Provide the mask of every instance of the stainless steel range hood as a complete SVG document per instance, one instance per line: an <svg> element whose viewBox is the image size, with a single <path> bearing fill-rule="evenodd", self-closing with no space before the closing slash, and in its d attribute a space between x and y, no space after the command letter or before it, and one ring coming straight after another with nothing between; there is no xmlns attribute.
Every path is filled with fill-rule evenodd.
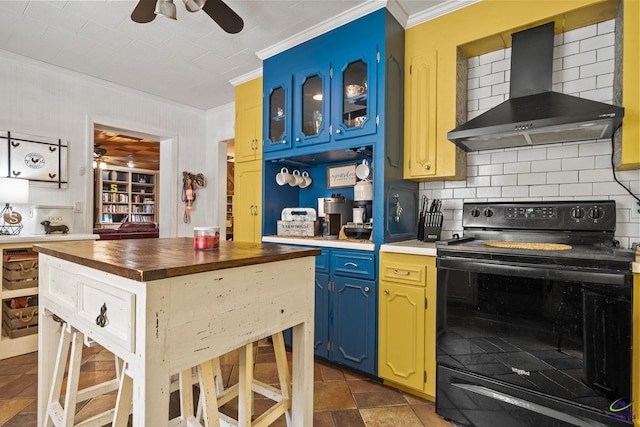
<svg viewBox="0 0 640 427"><path fill-rule="evenodd" d="M512 43L510 99L452 130L448 134L448 139L466 151L526 146L604 138L610 138L620 125L624 114L622 107L599 102L551 91L554 29L554 23L550 22L535 28L512 34Z"/></svg>

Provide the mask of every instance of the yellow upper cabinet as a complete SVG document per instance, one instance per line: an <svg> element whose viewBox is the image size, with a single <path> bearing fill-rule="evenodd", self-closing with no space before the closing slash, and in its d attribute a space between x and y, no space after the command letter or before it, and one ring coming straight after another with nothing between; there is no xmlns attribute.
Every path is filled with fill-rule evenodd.
<svg viewBox="0 0 640 427"><path fill-rule="evenodd" d="M408 29L405 34L405 158L404 178L420 180L443 179L463 179L466 172L465 154L447 139L447 133L459 124L466 122L466 58L509 47L512 33L536 26L554 20L556 32L560 33L615 18L621 5L624 10L623 43L623 106L625 110L622 132L621 169L640 168L640 98L639 54L640 2L636 0L581 0L542 0L520 1L484 0Z"/></svg>
<svg viewBox="0 0 640 427"><path fill-rule="evenodd" d="M262 156L262 78L260 77L240 85L236 86L235 91L236 112L235 127L235 162L242 162L260 160Z"/></svg>

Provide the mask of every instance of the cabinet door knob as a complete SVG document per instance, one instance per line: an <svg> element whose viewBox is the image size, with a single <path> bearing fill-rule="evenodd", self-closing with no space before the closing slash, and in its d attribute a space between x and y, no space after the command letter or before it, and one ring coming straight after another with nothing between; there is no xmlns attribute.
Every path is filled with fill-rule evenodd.
<svg viewBox="0 0 640 427"><path fill-rule="evenodd" d="M369 287L365 287L364 290L364 292L368 293L370 290L370 288Z"/></svg>
<svg viewBox="0 0 640 427"><path fill-rule="evenodd" d="M428 164L427 163L424 167L425 170L430 170L430 165Z"/></svg>
<svg viewBox="0 0 640 427"><path fill-rule="evenodd" d="M385 295L389 295L390 292L388 292L390 291L385 289L384 292Z"/></svg>
<svg viewBox="0 0 640 427"><path fill-rule="evenodd" d="M336 132L336 134L341 134L341 132L342 134L341 129L337 129Z"/></svg>
<svg viewBox="0 0 640 427"><path fill-rule="evenodd" d="M301 140L301 138L300 137L296 137L295 141L298 142L302 141Z"/></svg>
<svg viewBox="0 0 640 427"><path fill-rule="evenodd" d="M286 144L287 142L284 138L282 141L282 144Z"/></svg>

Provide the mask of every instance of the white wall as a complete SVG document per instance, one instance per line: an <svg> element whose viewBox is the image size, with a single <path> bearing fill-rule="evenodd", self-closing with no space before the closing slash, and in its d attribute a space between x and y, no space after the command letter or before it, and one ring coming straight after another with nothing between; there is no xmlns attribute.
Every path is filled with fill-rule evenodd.
<svg viewBox="0 0 640 427"><path fill-rule="evenodd" d="M479 201L572 200L615 200L617 208L617 224L616 237L623 247L630 247L632 243L640 241L640 208L629 194L614 181L611 164L611 140L598 140L573 143L563 143L532 147L468 152L467 180L463 181L441 181L421 183L419 192L430 198L443 198L445 220L442 239L451 238L452 234L462 232L461 209L464 202ZM553 85L555 91L603 102L613 103L614 37L615 24L612 20L557 35L555 39ZM508 98L510 74L510 48L468 59L468 118L471 119ZM640 192L640 170L615 173L617 177L637 196Z"/></svg>
<svg viewBox="0 0 640 427"><path fill-rule="evenodd" d="M91 160L93 143L89 125L94 122L159 136L164 140L176 140L175 151L168 153L168 161L174 165L161 173L172 175L167 185L163 185L160 194L162 224L169 224L178 236L192 236L192 226L208 225L217 218L210 213L219 211L217 206L218 158L217 144L221 135L225 140L233 131L233 120L216 120L218 113L227 118L228 113L213 112L209 113L161 99L147 94L0 51L0 129L67 140L69 145L69 184L67 188L59 189L31 183L29 206L15 206L25 212L31 205L56 205L73 206L75 201L83 201L83 212L74 214L74 232L90 232L92 225L91 213L93 202L89 197L93 191ZM208 186L197 191L197 197L190 224L185 224L182 219L184 208L180 201L180 188L183 170L206 173ZM218 123L215 129L208 123Z"/></svg>

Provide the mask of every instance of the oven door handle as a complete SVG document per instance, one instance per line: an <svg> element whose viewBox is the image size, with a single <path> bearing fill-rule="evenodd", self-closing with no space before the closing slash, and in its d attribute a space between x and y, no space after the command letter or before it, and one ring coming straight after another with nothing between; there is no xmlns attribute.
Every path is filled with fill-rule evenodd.
<svg viewBox="0 0 640 427"><path fill-rule="evenodd" d="M581 417L562 412L555 409L551 408L520 398L479 385L462 383L451 383L452 386L493 399L529 410L577 426L585 427L604 426L600 423L594 424L594 420L587 420Z"/></svg>
<svg viewBox="0 0 640 427"><path fill-rule="evenodd" d="M565 269L559 266L552 266L544 265L536 266L532 264L508 263L497 263L490 260L484 260L464 258L459 258L437 257L437 270L443 270L448 269L469 272L541 279L561 281L613 285L624 286L630 293L632 280L632 275L619 272L580 271Z"/></svg>

